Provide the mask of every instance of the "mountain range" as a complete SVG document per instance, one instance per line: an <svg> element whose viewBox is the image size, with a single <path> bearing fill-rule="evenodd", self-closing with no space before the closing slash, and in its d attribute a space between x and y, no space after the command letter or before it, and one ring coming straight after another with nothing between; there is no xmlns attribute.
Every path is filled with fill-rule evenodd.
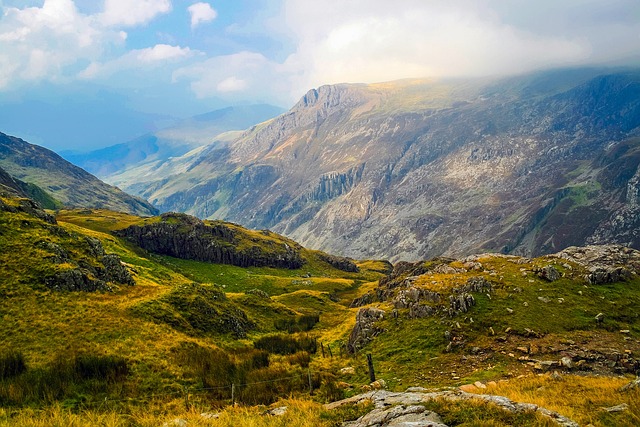
<svg viewBox="0 0 640 427"><path fill-rule="evenodd" d="M638 229L640 169L640 70L573 69L540 72L517 77L444 80L407 80L378 84L338 84L310 90L290 111L229 138L144 170L131 169L118 186L149 201L163 211L181 211L203 218L225 219L254 228L269 228L311 247L355 258L421 259L441 255L463 255L480 251L493 251L531 256L558 251L568 246L595 243L619 243L640 248Z"/></svg>
<svg viewBox="0 0 640 427"><path fill-rule="evenodd" d="M63 159L57 154L43 147L31 144L21 139L0 133L0 183L11 188L20 195L31 197L47 208L53 209L63 207L86 207L103 208L143 215L152 215L157 213L157 209L144 200L126 193L117 188L107 184L80 168Z"/></svg>
<svg viewBox="0 0 640 427"><path fill-rule="evenodd" d="M149 165L157 166L171 157L178 157L194 149L214 142L217 136L226 132L237 130L243 130L253 125L275 117L283 112L282 108L266 104L254 104L256 105L232 106L191 117L169 127L143 135L128 142L84 153L62 152L61 155L71 162L99 177L107 177L114 174L118 175L132 167L140 168Z"/></svg>

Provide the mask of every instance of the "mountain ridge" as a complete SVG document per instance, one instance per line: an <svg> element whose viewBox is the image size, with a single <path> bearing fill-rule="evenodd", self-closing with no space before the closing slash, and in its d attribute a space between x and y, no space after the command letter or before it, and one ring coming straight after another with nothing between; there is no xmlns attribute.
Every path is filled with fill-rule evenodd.
<svg viewBox="0 0 640 427"><path fill-rule="evenodd" d="M57 154L43 147L31 144L21 139L0 133L0 167L14 179L35 185L64 205L72 207L101 207L146 215L152 215L157 213L157 209L147 202L139 198L128 194L115 187L108 185L89 173L65 160Z"/></svg>

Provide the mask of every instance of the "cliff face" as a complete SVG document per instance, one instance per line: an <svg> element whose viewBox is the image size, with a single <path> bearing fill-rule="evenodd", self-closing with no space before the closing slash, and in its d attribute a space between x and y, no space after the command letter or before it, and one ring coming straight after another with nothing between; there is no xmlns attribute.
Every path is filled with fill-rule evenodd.
<svg viewBox="0 0 640 427"><path fill-rule="evenodd" d="M543 73L504 80L444 81L407 81L378 85L347 85L325 86L307 93L287 114L249 130L225 149L213 147L182 163L180 173L149 181L138 193L165 210L183 211L205 218L225 218L253 228L271 228L308 246L356 258L388 257L395 260L466 254L486 250L532 255L557 251L567 246L594 243L620 243L640 247L637 231L638 169L640 162L640 71L600 73L591 69Z"/></svg>
<svg viewBox="0 0 640 427"><path fill-rule="evenodd" d="M161 216L158 221L142 225L135 225L113 232L118 236L123 237L140 247L154 253L172 256L177 258L240 266L245 267L264 266L294 269L299 268L305 263L300 253L300 246L293 242L279 237L272 233L266 231L260 237L248 235L249 231L219 221L206 223L188 215L169 213Z"/></svg>

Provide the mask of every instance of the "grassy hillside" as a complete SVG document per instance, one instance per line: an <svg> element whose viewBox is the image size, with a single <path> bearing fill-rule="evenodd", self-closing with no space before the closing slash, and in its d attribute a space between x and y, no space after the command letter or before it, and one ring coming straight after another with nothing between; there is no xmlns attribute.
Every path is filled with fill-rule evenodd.
<svg viewBox="0 0 640 427"><path fill-rule="evenodd" d="M640 344L638 253L616 247L602 253L617 276L597 276L605 282L596 284L588 280L599 260L582 261L571 254L532 259L484 254L463 260L439 259L412 264L400 262L391 273L390 264L380 261L357 262L360 271L348 272L335 268L336 260L320 252L298 247L302 268L244 267L177 258L148 252L112 232L175 220L174 216L146 218L103 210L62 210L54 220L22 199L3 195L0 202L0 314L4 327L0 329L0 425L59 425L156 426L180 417L195 425L336 425L370 411L372 407L346 406L338 410L326 410L321 403L353 395L370 387L365 355L372 354L377 378L383 380L391 390L403 391L410 386L433 388L464 386L478 393L493 393L546 406L583 423L597 425L633 425L639 420L638 391L618 392L636 370ZM489 416L498 425L550 425L533 414L512 416L486 403L428 403L452 425L480 425ZM274 234L246 230L233 224L208 222L204 225L231 228L237 241L264 245L282 238ZM74 269L80 272L84 285L99 282L105 285L61 291L50 278ZM353 331L360 310L384 310L381 319L363 328L376 332L359 340ZM133 281L114 280L105 261L117 256ZM263 415L267 404L290 406L283 418ZM598 409L626 402L630 408L619 414L604 413ZM486 389L465 385L481 380ZM200 414L216 412L219 418L206 418ZM233 399L242 405L228 408Z"/></svg>

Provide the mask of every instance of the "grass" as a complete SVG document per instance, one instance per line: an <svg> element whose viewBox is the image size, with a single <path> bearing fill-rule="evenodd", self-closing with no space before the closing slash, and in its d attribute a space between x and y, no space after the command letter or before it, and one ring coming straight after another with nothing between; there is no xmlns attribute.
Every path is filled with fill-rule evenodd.
<svg viewBox="0 0 640 427"><path fill-rule="evenodd" d="M515 379L533 369L518 357L523 354L517 347L531 348L530 358L557 361L560 353L578 347L587 351L629 350L634 356L640 353L640 316L635 308L640 304L640 280L594 286L586 284L582 267L551 258L541 258L522 263L514 258L485 256L480 271L448 273L426 272L413 285L442 295L441 308L448 308L448 298L472 276L481 276L492 283L492 292L473 292L476 304L467 312L450 317L444 310L424 319L408 319L408 309L400 309L394 318L391 300L370 304L387 312L378 326L385 330L352 358L339 351L350 335L358 308L348 308L352 300L366 293L376 294L379 277L389 270L389 263L373 260L358 262L360 273L341 272L319 259L317 251L300 250L306 262L302 269L246 268L186 260L150 254L111 234L112 230L158 220L100 210L60 211L56 227L23 213L0 212L0 341L8 352L0 356L3 381L25 381L31 375L47 376L62 356L81 364L79 355L90 355L93 361L80 370L87 374L52 398L29 398L0 410L0 425L159 425L179 417L194 425L336 425L363 410L357 407L329 413L310 400L324 401L354 394L369 381L365 354L372 353L377 378L384 379L393 391L412 386L433 388L509 378L509 383L499 383L495 391L516 400L533 401L575 419L596 425L638 425L637 396L616 394L620 384L629 380L567 376L557 384L545 377ZM132 272L136 286L115 286L113 292L97 293L52 292L38 281L48 273L70 266L46 261L54 254L50 246L38 246L43 241L61 246L74 261L96 262L88 254L87 237L100 240L106 252L118 254ZM534 415L509 419L491 409L440 404L450 424L483 425L479 419L492 417L494 425L525 423L546 425ZM203 419L200 414L231 403L230 383L238 384L236 400L248 405L263 405L291 396L291 412L282 418L262 415L266 407L246 406L222 408L218 420ZM259 351L260 343L278 333L292 341L307 336L317 344L318 351L305 347L284 353ZM126 361L126 373L113 383L97 381L114 356ZM550 264L566 276L552 283L537 276L536 269ZM597 408L624 402L630 405L628 413L604 414ZM427 269L443 263L460 270L464 263L437 260L422 264ZM308 394L308 372L312 374L314 396ZM606 319L599 326L593 317L601 311ZM247 232L248 239L266 236L264 232ZM339 374L343 367L354 367L355 374ZM348 381L352 388L346 391L336 384ZM451 347L445 332L456 339ZM191 397L185 407L185 389ZM222 387L217 394L207 388Z"/></svg>

